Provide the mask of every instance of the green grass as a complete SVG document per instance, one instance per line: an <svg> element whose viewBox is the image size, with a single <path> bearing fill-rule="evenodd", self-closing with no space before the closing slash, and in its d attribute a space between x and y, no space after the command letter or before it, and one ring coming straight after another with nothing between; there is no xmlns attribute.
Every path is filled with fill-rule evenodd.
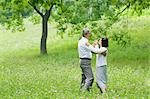
<svg viewBox="0 0 150 99"><path fill-rule="evenodd" d="M39 53L39 45L41 33L40 25L33 25L29 23L26 24L27 30L21 33L17 32L16 33L12 33L8 31L1 30L0 33L0 80L0 99L6 99L10 98L15 99L28 99L26 98L35 99L41 99L45 98L52 99L123 99L148 99L149 97L150 81L149 77L150 73L149 67L150 63L149 56L149 48L148 46L150 41L146 38L149 38L149 27L150 21L146 21L142 18L139 19L144 21L133 20L133 22L140 24L146 24L139 27L140 31L135 29L131 28L131 36L134 38L131 46L125 48L121 48L117 45L112 42L109 49L108 64L108 94L101 94L96 86L95 81L92 89L90 93L87 92L83 93L79 92L79 86L81 78L81 71L79 66L79 62L77 50L77 43L78 39L76 37L70 38L61 39L55 35L56 30L50 27L52 30L49 31L48 42L48 55L41 56ZM92 61L92 67L95 74L95 55Z"/></svg>

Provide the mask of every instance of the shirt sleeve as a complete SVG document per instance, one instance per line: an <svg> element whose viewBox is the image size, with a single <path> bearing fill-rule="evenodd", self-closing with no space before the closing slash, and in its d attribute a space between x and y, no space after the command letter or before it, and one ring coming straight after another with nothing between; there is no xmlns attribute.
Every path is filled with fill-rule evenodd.
<svg viewBox="0 0 150 99"><path fill-rule="evenodd" d="M108 50L104 47L99 48L97 47L94 48L91 44L90 46L86 46L86 48L95 53L99 54L104 52Z"/></svg>

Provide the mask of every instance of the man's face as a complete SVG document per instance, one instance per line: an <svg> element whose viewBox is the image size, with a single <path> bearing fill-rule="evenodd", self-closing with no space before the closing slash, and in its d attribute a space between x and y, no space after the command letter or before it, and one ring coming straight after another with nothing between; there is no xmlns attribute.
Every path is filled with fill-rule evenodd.
<svg viewBox="0 0 150 99"><path fill-rule="evenodd" d="M89 39L91 35L90 33L87 33L86 36L87 39Z"/></svg>

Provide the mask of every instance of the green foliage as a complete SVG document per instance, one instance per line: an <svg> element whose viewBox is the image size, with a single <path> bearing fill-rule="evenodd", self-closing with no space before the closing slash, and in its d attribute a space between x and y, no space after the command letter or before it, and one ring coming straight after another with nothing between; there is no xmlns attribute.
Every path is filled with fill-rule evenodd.
<svg viewBox="0 0 150 99"><path fill-rule="evenodd" d="M117 32L113 33L112 40L116 41L117 44L122 46L125 47L127 43L129 46L131 42L131 38L128 33L128 32L121 30L123 31L119 31L116 33Z"/></svg>
<svg viewBox="0 0 150 99"><path fill-rule="evenodd" d="M29 4L29 2L32 6L36 6L37 9L41 11L42 14L46 13L46 11L50 9L50 6L56 4L54 5L59 5L61 4L61 0L52 0L54 1L50 0L2 0L0 3L0 12L1 14L0 19L3 21L0 21L0 23L1 23L9 29L13 30L13 31L17 30L22 31L26 28L22 27L24 26L23 22L23 18L27 16L31 15L32 12L33 14L33 9ZM39 21L39 18L33 17L36 19L30 18L33 19L33 22L36 23Z"/></svg>
<svg viewBox="0 0 150 99"><path fill-rule="evenodd" d="M39 24L41 21L41 17L36 14L32 14L34 15L30 16L29 21L30 21L34 24Z"/></svg>
<svg viewBox="0 0 150 99"><path fill-rule="evenodd" d="M141 14L143 9L148 8L149 8L149 4L147 0L143 1L137 0L138 1L132 0L127 1L117 0L80 0L82 1L78 1L71 4L73 5L68 6L65 10L60 13L63 13L59 15L61 15L60 18L62 18L66 21L62 21L60 25L61 27L62 25L62 24L67 22L72 24L70 32L69 33L68 32L69 36L74 36L72 35L79 34L80 36L83 27L88 27L93 32L92 37L92 41L99 38L104 36L109 37L110 37L114 40L120 45L125 46L128 44L129 45L131 41L131 37L128 35L128 31L123 31L121 30L118 32L111 33L113 24L117 23L121 18L120 17L121 13L128 14L128 12L124 13L127 9L129 10L130 8L130 12L136 12L140 15ZM140 7L139 9L135 9L138 7ZM64 31L66 30L62 30L62 32ZM63 35L63 34L64 33L60 34ZM139 5L142 4L144 5Z"/></svg>
<svg viewBox="0 0 150 99"><path fill-rule="evenodd" d="M21 19L16 19L18 20L14 20L8 24L5 24L6 28L6 29L11 30L13 31L11 32L19 31L20 31L20 32L25 30L24 23L23 25L23 20Z"/></svg>
<svg viewBox="0 0 150 99"><path fill-rule="evenodd" d="M68 33L70 37L76 34L81 34L81 31L83 27L89 27L93 33L92 38L92 40L99 38L103 36L107 36L111 35L110 32L111 26L120 19L120 14L123 13L124 10L129 8L129 7L134 5L133 1L117 1L111 0L113 1L107 0L83 0L79 1L68 1L69 6L68 6L65 1L60 9L53 14L53 17L56 18L56 22L58 22L58 25L59 33L61 36L62 37L66 31L67 28L62 28L65 26L62 24L70 23L68 24L72 26L68 28L72 30ZM123 40L121 41L116 41L119 42L123 42L118 44L123 44L123 46L128 42L130 42L130 37L126 35L127 33L120 32L119 34L118 32L118 36L116 36L116 33L114 33L113 37L114 41L115 40ZM123 11L122 9L126 6L127 6ZM121 37L117 39L114 39L115 38L116 38L116 37ZM120 36L119 35L123 35L121 36Z"/></svg>
<svg viewBox="0 0 150 99"><path fill-rule="evenodd" d="M31 10L29 7L27 2L26 1L26 0L4 0L0 2L0 13L2 13L0 18L2 18L2 21L0 23L2 23L2 25L6 26L7 29L11 29L13 31L17 31L15 30L20 31L21 31L25 30L23 22L23 17L24 19L25 14L29 13Z"/></svg>

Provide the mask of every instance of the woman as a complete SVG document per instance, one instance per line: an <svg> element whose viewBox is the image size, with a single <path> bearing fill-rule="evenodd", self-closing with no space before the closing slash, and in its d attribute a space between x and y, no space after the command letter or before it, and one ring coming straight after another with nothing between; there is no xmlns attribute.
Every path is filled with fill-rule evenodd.
<svg viewBox="0 0 150 99"><path fill-rule="evenodd" d="M93 47L94 46L96 50L100 50L103 52L98 54L97 53L96 60L96 82L98 86L100 89L101 93L105 93L107 88L106 84L107 82L107 68L106 70L107 64L106 56L107 52L107 47L106 47L102 47L102 40L103 38L93 43ZM87 46L91 45L89 44L91 43L86 43ZM105 46L105 44L104 42L104 46ZM107 43L106 45L107 46Z"/></svg>
<svg viewBox="0 0 150 99"><path fill-rule="evenodd" d="M107 54L106 56L107 52L107 51L100 54L97 54L96 57L96 82L98 86L100 89L101 93L105 93L107 88L106 83L107 85ZM97 49L108 49L106 47L102 47L102 42L101 38L98 42L97 46L96 44L95 47Z"/></svg>

